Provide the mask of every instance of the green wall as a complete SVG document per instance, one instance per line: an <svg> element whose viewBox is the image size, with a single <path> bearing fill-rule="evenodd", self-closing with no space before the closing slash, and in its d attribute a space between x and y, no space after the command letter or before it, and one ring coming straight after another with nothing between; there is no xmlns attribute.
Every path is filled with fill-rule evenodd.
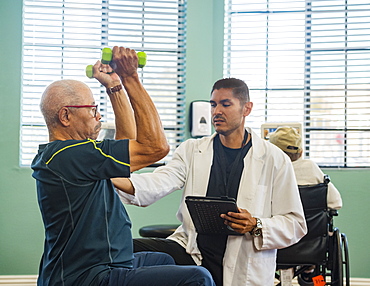
<svg viewBox="0 0 370 286"><path fill-rule="evenodd" d="M35 183L31 176L31 169L19 167L19 139L21 82L22 6L22 0L1 0L0 5L0 34L1 44L0 62L1 66L0 73L0 120L2 133L0 139L0 213L0 275L19 274L37 274L39 261L42 251L44 233L36 198ZM222 77L223 13L223 0L189 0L188 6L187 79L187 106L192 101L198 99L207 99L213 82ZM370 259L369 251L367 247L370 235L368 219L369 215L370 195L369 184L370 170L350 170L333 169L325 171L331 176L332 180L341 192L344 202L344 206L335 224L348 236L350 249L351 277L369 277ZM142 226L160 223L177 223L175 215L181 196L181 192L175 192L149 207L145 208L140 208L132 206L126 206L133 222L133 237L138 237L138 229Z"/></svg>

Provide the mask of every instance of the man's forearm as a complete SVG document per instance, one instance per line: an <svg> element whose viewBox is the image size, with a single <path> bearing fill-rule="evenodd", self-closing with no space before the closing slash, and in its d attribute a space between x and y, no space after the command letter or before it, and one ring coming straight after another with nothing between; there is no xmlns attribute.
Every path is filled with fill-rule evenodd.
<svg viewBox="0 0 370 286"><path fill-rule="evenodd" d="M107 91L110 98L115 116L115 126L116 130L115 139L136 139L136 128L134 116L134 113L131 106L126 94L123 89L118 90L114 89L111 93L108 88ZM122 85L120 84L115 86Z"/></svg>
<svg viewBox="0 0 370 286"><path fill-rule="evenodd" d="M105 87L110 98L115 115L116 129L116 139L134 139L136 136L136 129L134 117L132 108L128 99L122 87L120 76L114 72L111 66L106 64L103 64L98 60L93 67L93 74L96 79Z"/></svg>
<svg viewBox="0 0 370 286"><path fill-rule="evenodd" d="M116 188L130 195L134 195L135 193L134 187L133 186L131 182L128 178L112 178L111 180Z"/></svg>
<svg viewBox="0 0 370 286"><path fill-rule="evenodd" d="M141 83L137 72L138 62L137 54L134 50L127 48L114 46L113 51L113 63L115 66L115 72L119 77L128 95L131 105L133 109L136 127L136 136L135 140L131 140L129 145L130 159L130 168L132 172L156 162L164 157L168 153L169 147L160 120L158 113L151 99ZM121 119L117 120L117 124L124 124L122 116ZM115 106L120 106L116 102ZM123 116L122 112L119 113Z"/></svg>
<svg viewBox="0 0 370 286"><path fill-rule="evenodd" d="M126 78L122 78L122 82L127 92L130 99L131 105L134 111L136 125L137 129L136 136L136 142L157 148L161 149L164 148L168 149L168 144L164 133L160 118L155 106L147 92L142 85L137 74Z"/></svg>

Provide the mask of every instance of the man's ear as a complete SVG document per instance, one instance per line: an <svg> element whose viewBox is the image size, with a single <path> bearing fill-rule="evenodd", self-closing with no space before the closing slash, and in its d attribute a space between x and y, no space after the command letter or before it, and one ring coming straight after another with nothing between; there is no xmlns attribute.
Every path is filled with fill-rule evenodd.
<svg viewBox="0 0 370 286"><path fill-rule="evenodd" d="M69 126L70 124L70 115L71 117L70 111L67 107L63 107L59 110L58 115L60 123L64 126Z"/></svg>
<svg viewBox="0 0 370 286"><path fill-rule="evenodd" d="M248 116L251 112L253 107L253 102L246 102L244 106L244 116Z"/></svg>

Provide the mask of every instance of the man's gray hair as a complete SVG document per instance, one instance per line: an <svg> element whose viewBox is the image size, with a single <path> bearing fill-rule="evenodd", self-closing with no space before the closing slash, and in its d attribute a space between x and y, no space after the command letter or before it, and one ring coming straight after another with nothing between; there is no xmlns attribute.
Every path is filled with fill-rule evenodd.
<svg viewBox="0 0 370 286"><path fill-rule="evenodd" d="M55 127L59 120L58 112L63 106L70 105L75 105L79 103L81 99L79 91L81 87L86 84L76 80L59 80L52 83L48 86L46 88L42 95L40 103L40 109L44 117L46 123L48 127Z"/></svg>

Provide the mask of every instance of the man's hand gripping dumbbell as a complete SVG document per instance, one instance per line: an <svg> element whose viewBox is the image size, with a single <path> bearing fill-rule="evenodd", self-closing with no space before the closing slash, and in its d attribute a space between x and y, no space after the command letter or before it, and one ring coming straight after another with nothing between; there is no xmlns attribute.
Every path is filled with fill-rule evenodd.
<svg viewBox="0 0 370 286"><path fill-rule="evenodd" d="M112 60L112 51L111 49L106 47L102 49L102 55L101 62L104 67L104 71L101 72L110 73L114 72L114 67L111 67L110 64ZM147 57L145 52L137 52L138 60L138 66L139 68L143 68L146 64L146 59ZM93 65L88 65L86 68L86 76L90 78L93 78Z"/></svg>

